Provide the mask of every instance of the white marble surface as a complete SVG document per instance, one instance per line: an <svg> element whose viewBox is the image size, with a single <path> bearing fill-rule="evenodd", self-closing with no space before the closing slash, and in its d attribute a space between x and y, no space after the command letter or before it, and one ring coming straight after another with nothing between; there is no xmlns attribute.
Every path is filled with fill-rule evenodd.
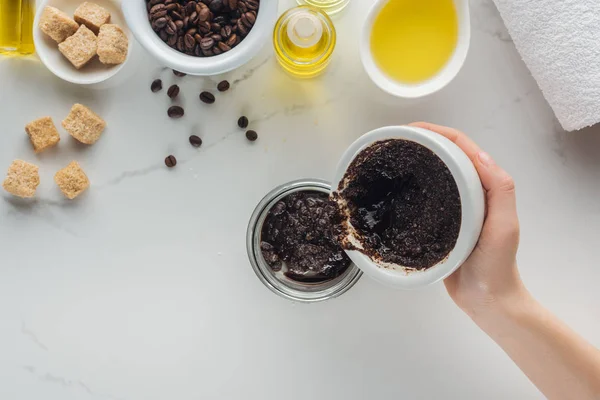
<svg viewBox="0 0 600 400"><path fill-rule="evenodd" d="M392 291L364 278L352 290L336 300L314 305L295 304L275 296L260 283L248 263L244 241L247 221L256 203L268 190L283 182L302 177L330 178L339 156L355 138L376 127L425 119L465 130L515 176L523 235L519 257L522 274L531 292L594 344L600 345L597 245L600 241L599 128L568 134L560 130L550 109L516 51L491 0L472 0L473 39L468 61L456 80L439 94L416 104L400 104L372 87L361 68L357 48L357 28L370 1L354 0L346 13L336 19L340 39L333 65L323 78L304 82L294 81L277 68L269 46L250 65L228 75L234 87L209 108L197 100L198 91L215 83L199 78L176 78L140 51L117 81L100 88L77 87L56 79L35 60L0 59L0 165L4 169L17 157L40 164L42 181L36 202L18 201L4 193L0 195L0 398L8 400L317 399L528 399L542 397L501 350L452 304L441 284L416 292ZM108 121L108 130L94 147L77 146L63 130L61 146L36 157L22 128L30 120L47 114L60 122L75 101L89 105ZM74 158L80 161L91 179L92 188L74 203L64 200L54 185L52 175ZM187 116L180 120L168 120L166 93L151 94L150 82L159 75L165 83L180 82ZM250 145L234 124L239 114L247 114L261 139ZM186 140L192 132L201 135L205 145L194 150ZM171 152L180 159L176 169L167 170L162 159Z"/></svg>

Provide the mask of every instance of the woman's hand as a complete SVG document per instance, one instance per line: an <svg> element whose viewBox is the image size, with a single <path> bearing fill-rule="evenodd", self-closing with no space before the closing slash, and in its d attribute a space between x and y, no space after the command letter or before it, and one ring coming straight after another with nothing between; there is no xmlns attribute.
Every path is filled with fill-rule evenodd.
<svg viewBox="0 0 600 400"><path fill-rule="evenodd" d="M600 351L584 340L537 302L524 288L517 269L516 256L519 240L519 225L517 217L514 184L512 178L472 141L464 134L454 129L421 122L412 125L436 132L453 141L469 156L478 172L486 194L487 212L481 236L475 249L465 264L444 282L451 297L491 338L495 340L545 395L550 399L563 399L594 400L600 399Z"/></svg>
<svg viewBox="0 0 600 400"><path fill-rule="evenodd" d="M485 193L487 206L485 222L478 244L469 258L462 267L445 280L447 291L456 304L473 318L501 301L519 298L525 291L517 269L516 257L519 241L519 225L516 208L515 187L512 178L470 139L463 133L454 129L423 122L418 122L410 125L430 130L444 136L459 146L472 161L480 177Z"/></svg>

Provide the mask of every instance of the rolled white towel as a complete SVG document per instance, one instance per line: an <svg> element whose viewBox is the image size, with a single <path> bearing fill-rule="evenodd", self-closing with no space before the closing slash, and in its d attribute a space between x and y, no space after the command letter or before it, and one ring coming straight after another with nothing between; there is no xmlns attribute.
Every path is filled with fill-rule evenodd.
<svg viewBox="0 0 600 400"><path fill-rule="evenodd" d="M494 0L521 56L531 72L564 129L568 131L577 130L600 122L600 0Z"/></svg>

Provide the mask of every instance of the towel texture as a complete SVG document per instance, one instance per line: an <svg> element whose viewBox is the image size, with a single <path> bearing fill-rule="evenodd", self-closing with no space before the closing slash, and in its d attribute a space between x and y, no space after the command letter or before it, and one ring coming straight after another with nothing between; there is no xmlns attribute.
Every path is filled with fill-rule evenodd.
<svg viewBox="0 0 600 400"><path fill-rule="evenodd" d="M518 50L564 129L568 131L577 130L600 122L600 0L494 0Z"/></svg>

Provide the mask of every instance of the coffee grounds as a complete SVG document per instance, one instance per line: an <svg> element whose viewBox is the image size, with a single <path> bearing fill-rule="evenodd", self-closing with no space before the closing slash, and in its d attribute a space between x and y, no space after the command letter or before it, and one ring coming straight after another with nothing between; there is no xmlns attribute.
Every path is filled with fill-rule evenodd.
<svg viewBox="0 0 600 400"><path fill-rule="evenodd" d="M412 141L393 139L378 142L361 152L350 165L338 190L338 195L346 200L349 220L356 231L363 247L361 251L373 259L419 270L430 268L444 259L452 250L456 244L461 224L461 202L457 186L450 171L443 161L429 149ZM341 244L349 250L354 247L344 239Z"/></svg>
<svg viewBox="0 0 600 400"><path fill-rule="evenodd" d="M327 194L314 191L305 191L290 194L274 205L268 213L262 228L261 239L261 249L264 259L273 271L280 271L283 267L285 276L293 280L303 282L321 282L330 280L340 275L347 269L351 262L337 241L341 217L335 204L329 198Z"/></svg>

